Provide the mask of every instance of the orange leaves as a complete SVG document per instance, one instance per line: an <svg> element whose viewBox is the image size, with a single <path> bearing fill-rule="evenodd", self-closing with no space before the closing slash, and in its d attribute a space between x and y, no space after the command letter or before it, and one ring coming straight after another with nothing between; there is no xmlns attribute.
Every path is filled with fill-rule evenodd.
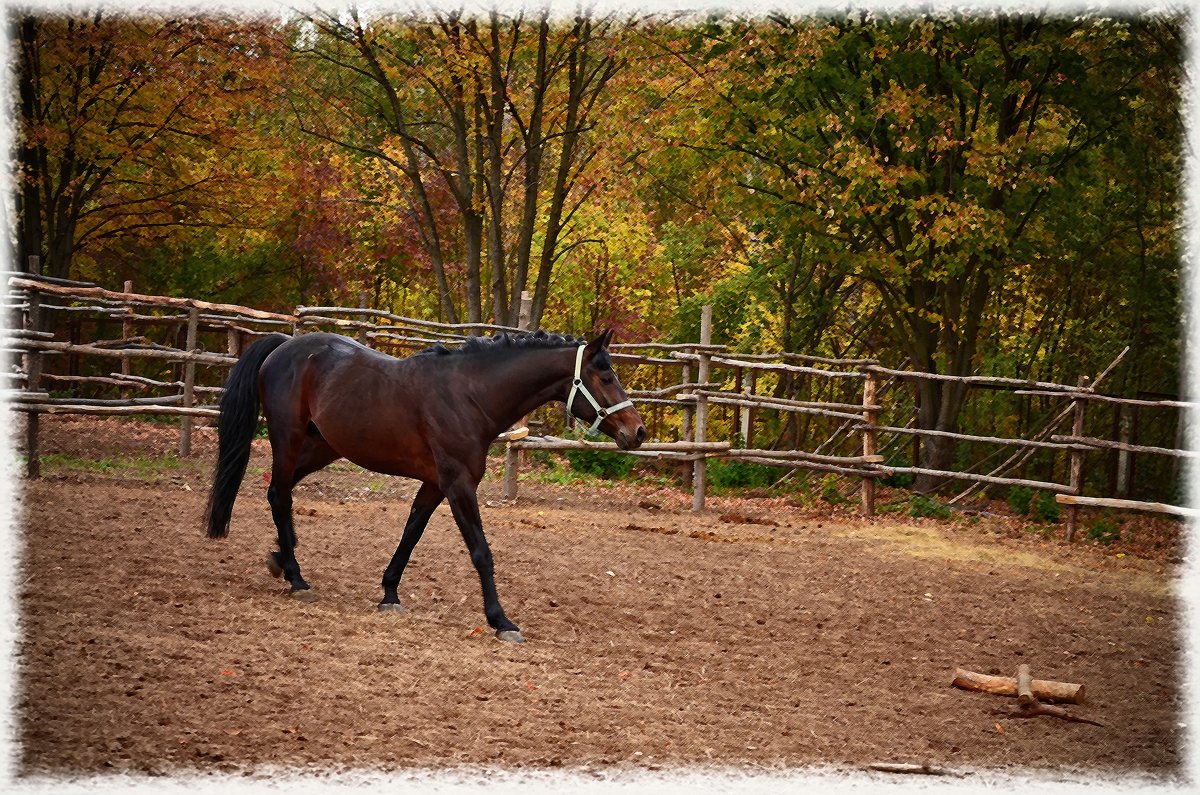
<svg viewBox="0 0 1200 795"><path fill-rule="evenodd" d="M38 158L22 157L22 178L37 185L45 199L20 218L23 226L45 238L29 240L31 247L58 252L50 264L52 274L67 276L72 254L93 242L120 236L132 240L142 235L161 236L161 229L177 224L221 226L237 215L228 186L237 178L238 159L230 154L244 143L246 133L230 120L246 118L246 108L266 98L257 92L278 84L269 78L274 67L261 43L273 34L269 27L203 18L169 19L148 12L135 18L98 13L93 15L30 17L22 21L19 72L22 93L27 97L18 129L26 131L25 148L37 147Z"/></svg>

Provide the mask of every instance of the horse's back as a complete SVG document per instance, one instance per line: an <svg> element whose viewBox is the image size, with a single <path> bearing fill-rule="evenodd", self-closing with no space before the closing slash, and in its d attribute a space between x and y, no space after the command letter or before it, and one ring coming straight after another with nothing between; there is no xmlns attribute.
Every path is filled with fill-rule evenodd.
<svg viewBox="0 0 1200 795"><path fill-rule="evenodd" d="M311 424L337 454L374 471L420 477L428 476L427 466L412 467L415 460L429 456L422 411L421 387L412 381L410 363L373 350L349 338L335 334L317 332L296 337L272 353L262 367L264 401L280 406L291 422Z"/></svg>
<svg viewBox="0 0 1200 795"><path fill-rule="evenodd" d="M328 366L336 362L359 359L364 360L380 360L397 361L392 357L374 350L350 338L337 334L325 332L314 332L296 336L276 349L264 363L264 369L275 367L294 367L298 364L309 362L317 366Z"/></svg>

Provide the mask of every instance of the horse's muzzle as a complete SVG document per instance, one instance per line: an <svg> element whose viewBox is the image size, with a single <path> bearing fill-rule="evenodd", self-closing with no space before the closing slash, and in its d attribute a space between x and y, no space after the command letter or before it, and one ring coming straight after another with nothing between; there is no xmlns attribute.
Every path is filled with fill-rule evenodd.
<svg viewBox="0 0 1200 795"><path fill-rule="evenodd" d="M631 431L623 428L618 431L615 437L615 442L620 449L626 451L638 448L644 441L646 437L646 431L644 425L639 423L637 427Z"/></svg>

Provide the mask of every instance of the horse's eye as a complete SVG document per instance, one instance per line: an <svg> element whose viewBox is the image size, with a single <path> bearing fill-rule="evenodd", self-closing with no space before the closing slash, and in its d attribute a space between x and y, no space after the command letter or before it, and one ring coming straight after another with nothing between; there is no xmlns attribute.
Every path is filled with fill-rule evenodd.
<svg viewBox="0 0 1200 795"><path fill-rule="evenodd" d="M606 386L614 384L614 376L610 373L601 376L601 383Z"/></svg>

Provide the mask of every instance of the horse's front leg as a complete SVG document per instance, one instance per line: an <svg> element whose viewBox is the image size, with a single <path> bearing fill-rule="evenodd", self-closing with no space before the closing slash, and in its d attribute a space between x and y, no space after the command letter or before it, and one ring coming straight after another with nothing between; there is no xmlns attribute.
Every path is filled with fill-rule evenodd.
<svg viewBox="0 0 1200 795"><path fill-rule="evenodd" d="M505 614L499 600L494 580L492 555L484 534L479 513L476 491L477 483L462 479L443 489L450 504L453 515L468 548L472 562L479 574L484 602L485 615L490 626L496 630L498 639L523 644L524 639L519 629Z"/></svg>
<svg viewBox="0 0 1200 795"><path fill-rule="evenodd" d="M420 539L431 516L444 497L440 489L432 483L423 483L415 497L399 545L384 574L382 582L384 597L378 606L381 611L403 611L398 595L398 586L414 547Z"/></svg>

